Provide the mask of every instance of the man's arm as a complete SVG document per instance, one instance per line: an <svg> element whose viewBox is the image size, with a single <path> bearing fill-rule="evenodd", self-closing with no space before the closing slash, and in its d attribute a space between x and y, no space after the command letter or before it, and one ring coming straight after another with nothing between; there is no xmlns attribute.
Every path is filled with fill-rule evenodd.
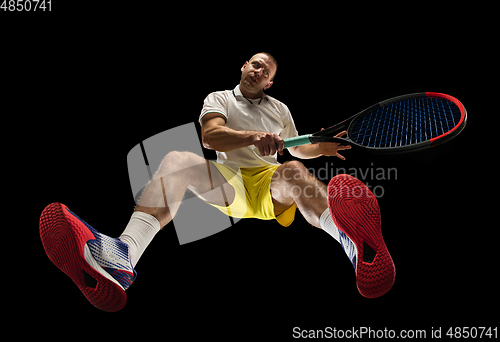
<svg viewBox="0 0 500 342"><path fill-rule="evenodd" d="M288 149L291 154L296 157L302 159L310 159L315 158L321 156L336 156L341 159L345 161L345 157L338 153L339 150L344 150L352 148L348 145L341 145L337 143L318 143L316 144L304 145L293 147ZM344 131L336 135L336 137L341 137L348 132Z"/></svg>
<svg viewBox="0 0 500 342"><path fill-rule="evenodd" d="M272 155L278 151L282 156L284 145L283 139L279 135L272 133L246 130L238 131L225 126L226 121L223 115L216 113L207 113L203 118L201 122L202 128L202 143L205 148L225 152L244 147L254 145L258 148L262 156ZM278 143L278 148L275 147Z"/></svg>

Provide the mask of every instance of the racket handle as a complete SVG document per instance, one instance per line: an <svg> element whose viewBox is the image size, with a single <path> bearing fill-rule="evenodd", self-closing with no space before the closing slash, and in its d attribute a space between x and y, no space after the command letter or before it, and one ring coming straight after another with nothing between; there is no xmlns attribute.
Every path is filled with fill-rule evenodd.
<svg viewBox="0 0 500 342"><path fill-rule="evenodd" d="M284 148L288 148L298 146L304 145L311 144L311 142L309 138L310 136L310 134L306 135L305 135L289 138L284 139Z"/></svg>

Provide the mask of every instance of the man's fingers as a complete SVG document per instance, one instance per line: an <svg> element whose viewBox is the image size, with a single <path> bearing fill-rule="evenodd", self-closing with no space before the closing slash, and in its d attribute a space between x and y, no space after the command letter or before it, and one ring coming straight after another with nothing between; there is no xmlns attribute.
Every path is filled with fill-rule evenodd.
<svg viewBox="0 0 500 342"><path fill-rule="evenodd" d="M337 152L336 155L339 159L344 160L346 160L346 158Z"/></svg>
<svg viewBox="0 0 500 342"><path fill-rule="evenodd" d="M278 153L281 155L283 155L284 145L284 141L278 141L277 143Z"/></svg>
<svg viewBox="0 0 500 342"><path fill-rule="evenodd" d="M257 147L259 151L259 152L263 157L264 155L264 150L262 144L258 144L260 145L257 145Z"/></svg>
<svg viewBox="0 0 500 342"><path fill-rule="evenodd" d="M284 141L279 135L271 133L266 133L259 137L258 141L253 144L258 148L259 152L262 156L266 156L273 155L278 151L282 156L284 148Z"/></svg>
<svg viewBox="0 0 500 342"><path fill-rule="evenodd" d="M279 136L277 136L275 140L275 143L277 146L278 153L281 155L283 155L284 145L284 140Z"/></svg>
<svg viewBox="0 0 500 342"><path fill-rule="evenodd" d="M274 139L272 135L268 133L265 138L265 151L268 153L265 155L274 155L275 152L276 154L276 145L274 141Z"/></svg>
<svg viewBox="0 0 500 342"><path fill-rule="evenodd" d="M343 131L339 133L334 137L341 137L347 134L347 131Z"/></svg>
<svg viewBox="0 0 500 342"><path fill-rule="evenodd" d="M338 150L344 150L351 149L351 146L349 145L339 145L338 148Z"/></svg>

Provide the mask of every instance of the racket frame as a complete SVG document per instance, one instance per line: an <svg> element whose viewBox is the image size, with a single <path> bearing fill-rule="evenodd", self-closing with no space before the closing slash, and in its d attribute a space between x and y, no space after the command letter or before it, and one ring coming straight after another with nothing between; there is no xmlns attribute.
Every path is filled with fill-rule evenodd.
<svg viewBox="0 0 500 342"><path fill-rule="evenodd" d="M439 145L450 140L459 134L465 127L467 118L467 114L464 106L458 99L446 94L431 92L423 92L398 96L378 103L367 108L345 120L325 130L310 134L285 139L285 148L289 148L306 144L313 144L321 142L339 143L343 145L350 145L355 148L360 148L375 153L390 153L407 152L429 148ZM427 97L435 97L447 99L454 103L459 109L461 114L461 118L456 126L449 131L432 139L413 144L397 147L371 147L358 144L349 139L349 133L354 124L366 113L395 102L411 98L424 96ZM341 138L332 136L342 131L347 129L347 138Z"/></svg>

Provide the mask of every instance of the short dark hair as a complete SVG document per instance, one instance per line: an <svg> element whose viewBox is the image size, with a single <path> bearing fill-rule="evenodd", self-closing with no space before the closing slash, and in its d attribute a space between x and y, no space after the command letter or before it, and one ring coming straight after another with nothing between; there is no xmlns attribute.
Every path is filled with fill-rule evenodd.
<svg viewBox="0 0 500 342"><path fill-rule="evenodd" d="M269 57L275 65L276 66L276 70L274 75L271 80L274 80L275 77L277 72L278 66L278 64L276 60L270 53L264 52L261 52L254 54L250 60L256 55L259 54L263 54Z"/></svg>

